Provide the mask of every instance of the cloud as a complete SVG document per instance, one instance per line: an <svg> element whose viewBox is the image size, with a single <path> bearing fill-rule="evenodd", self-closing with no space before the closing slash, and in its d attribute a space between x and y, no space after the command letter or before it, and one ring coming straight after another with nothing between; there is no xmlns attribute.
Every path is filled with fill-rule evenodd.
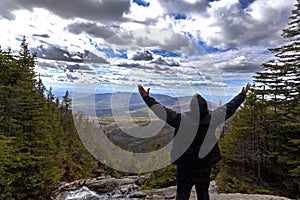
<svg viewBox="0 0 300 200"><path fill-rule="evenodd" d="M116 32L113 28L107 26L101 25L96 24L98 23L90 22L77 22L75 23L69 24L66 28L68 31L72 33L77 34L85 33L96 38L101 38L105 39L110 37L117 33Z"/></svg>
<svg viewBox="0 0 300 200"><path fill-rule="evenodd" d="M14 19L12 11L22 9L26 9L31 10L34 8L43 8L50 11L63 18L71 19L78 18L86 19L96 21L105 21L109 20L118 21L124 21L123 14L129 11L130 5L130 0L120 0L116 1L108 0L103 0L99 1L93 0L84 0L86 1L78 0L66 0L62 1L58 0L49 1L33 0L1 0L1 15L6 18L10 19Z"/></svg>
<svg viewBox="0 0 300 200"><path fill-rule="evenodd" d="M68 80L72 81L77 80L80 78L76 76L73 75L75 74L72 74L68 73L67 75L66 73Z"/></svg>
<svg viewBox="0 0 300 200"><path fill-rule="evenodd" d="M84 63L92 63L103 64L107 64L109 63L104 57L103 59L103 55L96 55L95 53L85 50L85 53L83 57L84 61Z"/></svg>
<svg viewBox="0 0 300 200"><path fill-rule="evenodd" d="M158 64L160 65L175 66L179 66L181 65L177 62L173 60L166 60L160 57L159 58L151 62L152 63Z"/></svg>
<svg viewBox="0 0 300 200"><path fill-rule="evenodd" d="M32 52L36 52L38 58L42 59L58 61L72 62L79 63L83 63L81 62L88 63L97 63L106 64L108 63L105 58L103 58L91 52L86 50L85 49L83 53L79 52L76 52L72 53L65 49L56 45L48 44L44 41L45 45L41 45L31 49Z"/></svg>
<svg viewBox="0 0 300 200"><path fill-rule="evenodd" d="M196 86L203 87L203 81L210 81L211 85L216 82L221 84L221 77L227 85L237 85L243 81L251 79L253 74L260 69L260 64L271 56L265 52L270 47L281 45L283 41L280 36L281 30L285 27L293 5L297 1L249 0L125 0L67 0L63 1L19 0L1 0L0 10L0 23L5 29L0 30L3 40L1 46L19 47L19 42L15 40L25 35L29 36L28 41L30 45L38 54L38 69L49 83L53 81L64 81L71 82L77 78L108 85L116 84L116 80L120 80L124 83L131 83L135 85L137 81L157 85L158 90L164 85L169 88L181 86L183 92L190 80ZM200 55L195 55L200 48L205 48L206 52ZM131 52L135 53L128 57ZM218 78L219 73L223 76ZM237 82L229 82L233 80Z"/></svg>
<svg viewBox="0 0 300 200"><path fill-rule="evenodd" d="M45 69L46 70L50 68L50 65L46 62L38 60L37 60L36 64L38 64L36 65L42 69Z"/></svg>
<svg viewBox="0 0 300 200"><path fill-rule="evenodd" d="M31 36L36 37L49 38L51 37L47 34L34 34Z"/></svg>
<svg viewBox="0 0 300 200"><path fill-rule="evenodd" d="M160 5L163 7L165 15L166 14L175 14L179 13L194 14L205 14L209 5L208 1L206 0L198 0L192 3L186 1L180 0L162 0L164 1L159 1Z"/></svg>
<svg viewBox="0 0 300 200"><path fill-rule="evenodd" d="M77 64L73 65L67 65L67 66L64 70L64 72L68 72L66 71L71 72L75 72L77 70L90 70L90 68L86 65L82 65Z"/></svg>
<svg viewBox="0 0 300 200"><path fill-rule="evenodd" d="M158 71L158 72L165 71L163 72L168 71L172 69L169 67L163 67L159 65L154 65L154 69Z"/></svg>
<svg viewBox="0 0 300 200"><path fill-rule="evenodd" d="M153 69L151 66L147 65L142 65L138 63L129 63L123 62L116 65L119 67L124 67L130 69L144 69L142 70L147 69Z"/></svg>
<svg viewBox="0 0 300 200"><path fill-rule="evenodd" d="M2 18L10 20L14 20L15 19L15 15L11 12L13 9L16 9L20 8L20 7L16 1L10 0L3 0L1 1L0 12L0 16L2 16Z"/></svg>
<svg viewBox="0 0 300 200"><path fill-rule="evenodd" d="M154 65L154 69L153 73L158 74L162 77L166 78L168 77L172 78L172 77L176 76L177 71L176 70L176 69L166 66Z"/></svg>
<svg viewBox="0 0 300 200"><path fill-rule="evenodd" d="M261 70L261 64L265 61L269 59L271 55L269 51L268 53L264 47L254 47L248 46L250 47L245 47L226 51L222 52L217 52L213 54L210 54L209 56L211 60L209 62L216 70L220 70L222 74L226 73L230 74L231 73L238 73L243 74L250 73L254 73Z"/></svg>
<svg viewBox="0 0 300 200"><path fill-rule="evenodd" d="M182 52L186 53L194 51L196 45L195 42L185 35L181 33L170 30L165 29L151 28L144 28L142 29L137 29L132 31L128 31L122 30L117 34L110 38L106 39L107 44L111 45L111 48L124 48L134 50L144 48L153 49L157 49L174 52Z"/></svg>
<svg viewBox="0 0 300 200"><path fill-rule="evenodd" d="M235 48L239 46L244 46L248 45L253 46L258 45L273 46L283 42L280 35L281 31L286 25L288 17L291 15L291 10L293 3L292 1L276 1L276 3L270 0L264 1L260 0L256 0L245 9L242 6L238 1L226 1L227 3L220 1L211 2L212 7L209 10L209 18L210 22L206 30L202 29L201 37L206 41L207 45L217 47L221 49Z"/></svg>
<svg viewBox="0 0 300 200"><path fill-rule="evenodd" d="M245 59L241 60L240 61L240 57L237 57L237 58L231 61L226 61L219 63L216 64L216 66L224 72L229 73L254 73L262 69L261 66L260 68L261 63L256 63Z"/></svg>
<svg viewBox="0 0 300 200"><path fill-rule="evenodd" d="M151 52L147 50L146 51L138 52L137 52L133 55L131 59L133 60L140 61L148 61L153 59L153 56Z"/></svg>
<svg viewBox="0 0 300 200"><path fill-rule="evenodd" d="M32 51L37 53L38 58L53 60L62 61L68 61L79 62L83 60L80 58L81 57L73 59L72 56L68 51L62 49L57 46L47 44L49 45L41 45L35 48L30 49L32 50Z"/></svg>

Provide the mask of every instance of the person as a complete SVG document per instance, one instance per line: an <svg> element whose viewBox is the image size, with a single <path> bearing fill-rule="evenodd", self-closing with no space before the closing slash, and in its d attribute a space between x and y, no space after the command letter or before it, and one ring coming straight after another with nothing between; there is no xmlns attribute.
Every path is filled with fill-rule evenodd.
<svg viewBox="0 0 300 200"><path fill-rule="evenodd" d="M198 200L209 200L209 194L208 190L210 182L211 169L214 164L221 160L221 156L215 134L215 129L233 115L240 105L244 102L246 95L249 90L251 85L248 83L244 88L243 86L242 91L226 104L212 111L208 110L207 101L199 94L195 94L192 98L190 104L190 111L182 113L178 113L175 111L162 105L149 95L150 87L146 91L142 85L138 85L138 90L141 96L149 108L161 119L167 122L171 126L175 128L172 148L171 153L171 160L173 164L177 165L176 178L177 185L176 200L187 200L190 198L191 188L195 185L196 192Z"/></svg>

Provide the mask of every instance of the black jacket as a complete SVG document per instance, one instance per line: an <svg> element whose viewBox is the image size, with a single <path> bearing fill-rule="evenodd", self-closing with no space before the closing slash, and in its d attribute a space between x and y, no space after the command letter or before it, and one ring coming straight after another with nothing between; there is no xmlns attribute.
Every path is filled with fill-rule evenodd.
<svg viewBox="0 0 300 200"><path fill-rule="evenodd" d="M171 156L172 163L182 167L205 168L210 167L219 161L220 161L221 157L215 133L216 128L232 116L245 99L246 95L241 93L236 96L228 103L212 111L208 111L205 99L201 97L201 95L197 94L192 98L190 106L191 110L188 112L182 113L178 113L170 109L163 106L153 98L149 96L149 95L143 98L145 102L159 118L165 121L171 126L175 128L175 132L173 140Z"/></svg>

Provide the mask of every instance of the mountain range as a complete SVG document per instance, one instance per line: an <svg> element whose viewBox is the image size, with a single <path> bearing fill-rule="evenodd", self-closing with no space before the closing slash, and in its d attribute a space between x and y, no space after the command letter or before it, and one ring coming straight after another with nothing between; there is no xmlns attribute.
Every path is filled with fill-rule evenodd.
<svg viewBox="0 0 300 200"><path fill-rule="evenodd" d="M79 102L81 108L93 108L91 105L95 105L95 109L98 122L111 141L122 148L134 152L148 152L165 145L169 143L172 139L174 131L170 126L166 125L161 129L157 130L153 130L156 134L147 138L142 138L134 137L128 134L138 126L145 126L150 123L149 110L139 93L119 92L114 93L101 93L93 95L83 94L76 94L76 98L73 98L73 103L78 104ZM183 112L188 111L191 98L191 96L173 97L161 94L151 94L158 102L167 107L178 112ZM125 132L116 121L117 118L126 128ZM209 108L215 108L216 104L208 102ZM83 113L88 116L93 116L88 113Z"/></svg>
<svg viewBox="0 0 300 200"><path fill-rule="evenodd" d="M81 106L95 104L96 113L97 117L112 117L112 108L117 112L122 110L123 111L127 110L130 114L130 115L135 117L140 116L140 117L147 112L148 114L148 109L145 103L139 93L119 92L114 93L99 93L92 96L90 95L86 95L82 94L82 97L77 98L72 101L80 102ZM173 97L167 95L159 94L151 94L151 97L155 98L162 105L174 110L178 112L185 112L189 110L190 101L192 97L191 96ZM213 103L208 101L208 105L211 110L217 107L217 105Z"/></svg>

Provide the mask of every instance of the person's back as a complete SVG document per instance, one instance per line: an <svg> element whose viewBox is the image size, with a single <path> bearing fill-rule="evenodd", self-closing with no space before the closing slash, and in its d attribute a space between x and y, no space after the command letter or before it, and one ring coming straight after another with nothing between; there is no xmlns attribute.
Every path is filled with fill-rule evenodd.
<svg viewBox="0 0 300 200"><path fill-rule="evenodd" d="M219 161L221 157L215 134L215 129L228 118L232 116L245 99L247 93L250 88L250 84L247 84L246 88L243 88L241 93L236 96L227 104L218 108L211 112L208 109L206 100L199 94L194 95L190 104L190 111L185 113L178 113L161 105L153 98L149 96L149 89L146 91L140 84L138 87L139 91L145 102L158 117L166 122L170 125L175 128L171 157L172 163L177 165L177 191L176 200L189 200L191 189L195 185L198 199L209 200L208 187L209 187L210 179L211 167Z"/></svg>
<svg viewBox="0 0 300 200"><path fill-rule="evenodd" d="M208 111L207 102L199 94L193 95L190 105L190 111L180 114L181 120L178 124L179 127L175 127L175 136L173 142L172 154L172 159L173 163L182 167L205 168L210 166L217 162L221 159L219 152L218 146L216 145L205 147L212 149L204 158L199 158L199 151L203 145L212 145L210 144L202 144L205 138L209 129L211 130L215 130L215 124L211 123L212 116L212 112ZM191 139L189 145L183 145L182 138L176 138L178 131L182 132L182 136ZM187 148L181 156L178 155L183 152L178 150L183 146ZM199 101L195 101L196 98Z"/></svg>

